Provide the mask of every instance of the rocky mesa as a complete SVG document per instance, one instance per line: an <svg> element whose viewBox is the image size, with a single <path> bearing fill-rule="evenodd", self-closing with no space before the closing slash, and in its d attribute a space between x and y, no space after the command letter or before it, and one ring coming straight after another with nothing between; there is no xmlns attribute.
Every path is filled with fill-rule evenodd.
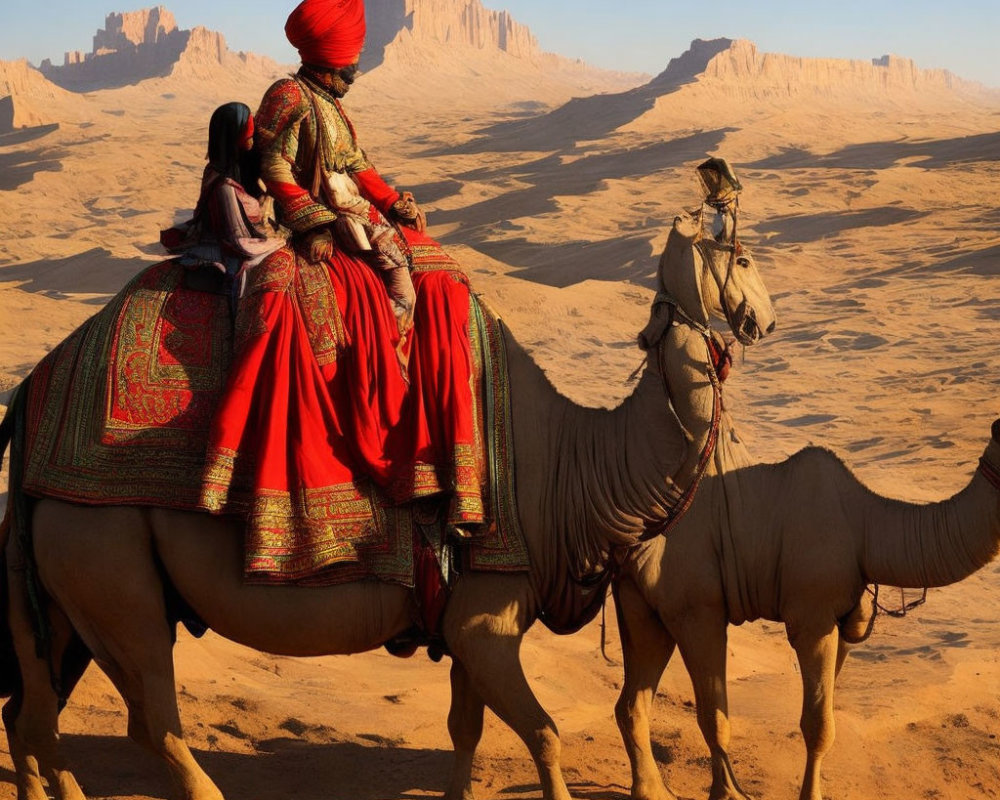
<svg viewBox="0 0 1000 800"><path fill-rule="evenodd" d="M384 63L410 70L434 68L447 77L457 74L480 75L508 68L517 76L533 72L543 85L559 83L574 86L573 94L619 91L642 83L649 76L598 69L583 62L543 51L532 31L506 11L488 9L478 0L374 0L366 6L368 33L361 64L363 70L370 71Z"/></svg>
<svg viewBox="0 0 1000 800"><path fill-rule="evenodd" d="M199 27L189 30L179 30L173 14L162 5L138 11L108 14L103 28L95 33L91 52L72 51L65 53L63 65L54 65L47 58L38 68L49 81L69 91L82 92L119 87L138 83L145 80L179 73L204 78L216 67L250 69L255 74L277 74L281 70L274 61L257 55L230 51L222 34Z"/></svg>
<svg viewBox="0 0 1000 800"><path fill-rule="evenodd" d="M724 49L713 54L704 66L703 77L706 81L730 85L734 91L746 92L750 87L757 96L841 93L845 94L951 92L978 94L986 91L982 85L962 79L945 69L921 69L910 59L892 55L885 55L867 60L858 60L798 57L780 54L760 52L754 43L747 40L733 40ZM697 41L692 44L692 52L710 44Z"/></svg>

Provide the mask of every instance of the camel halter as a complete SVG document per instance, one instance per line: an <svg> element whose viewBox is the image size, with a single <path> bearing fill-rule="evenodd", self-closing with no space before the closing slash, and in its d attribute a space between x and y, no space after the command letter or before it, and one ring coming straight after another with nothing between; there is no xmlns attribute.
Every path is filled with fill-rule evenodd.
<svg viewBox="0 0 1000 800"><path fill-rule="evenodd" d="M730 311L725 301L725 293L730 283L737 260L742 253L743 249L738 237L739 200L738 195L722 203L707 203L719 213L731 213L732 227L730 242L720 242L713 238L711 245L704 238L704 214L706 202L702 204L697 213L699 231L695 245L705 260L711 265L710 270L719 290L720 302L725 318L733 332L740 330L734 322ZM729 251L729 258L724 279L720 282L714 266L715 262L709 251L710 248Z"/></svg>

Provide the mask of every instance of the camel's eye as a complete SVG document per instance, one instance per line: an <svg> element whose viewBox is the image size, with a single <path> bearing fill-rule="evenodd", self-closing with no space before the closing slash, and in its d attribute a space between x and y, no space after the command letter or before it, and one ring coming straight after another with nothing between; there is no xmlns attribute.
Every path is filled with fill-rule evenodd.
<svg viewBox="0 0 1000 800"><path fill-rule="evenodd" d="M740 257L735 260L738 266L745 268L750 268L750 260L746 257Z"/></svg>

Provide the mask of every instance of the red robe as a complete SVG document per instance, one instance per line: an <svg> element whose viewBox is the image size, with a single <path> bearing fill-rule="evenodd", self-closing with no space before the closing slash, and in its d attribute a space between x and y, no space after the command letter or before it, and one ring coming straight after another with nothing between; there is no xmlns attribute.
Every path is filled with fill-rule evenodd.
<svg viewBox="0 0 1000 800"><path fill-rule="evenodd" d="M307 577L332 564L365 561L364 553L381 547L387 505L446 491L450 495L449 520L466 524L483 522L484 463L477 442L472 394L473 368L469 335L470 292L466 277L433 240L414 231L402 229L418 263L413 275L416 299L406 375L396 354L400 337L383 282L367 263L338 249L327 263L315 265L286 247L252 271L240 310L231 373L212 426L200 505L211 510L248 513L247 574L262 580L293 580ZM288 79L276 83L266 94L255 120L264 181L277 200L282 222L297 235L327 224L337 215L312 193L317 169L335 169L353 176L363 197L387 215L400 194L383 182L358 146L353 129L337 101L316 91L311 98L298 80Z"/></svg>

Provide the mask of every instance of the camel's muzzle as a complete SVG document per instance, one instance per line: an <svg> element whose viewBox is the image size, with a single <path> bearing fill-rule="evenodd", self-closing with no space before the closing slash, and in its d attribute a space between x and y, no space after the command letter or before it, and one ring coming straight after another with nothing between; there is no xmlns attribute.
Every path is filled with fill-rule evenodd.
<svg viewBox="0 0 1000 800"><path fill-rule="evenodd" d="M758 324L755 311L744 301L737 310L736 319L738 324L733 327L738 341L744 345L753 345L763 337L764 333Z"/></svg>

